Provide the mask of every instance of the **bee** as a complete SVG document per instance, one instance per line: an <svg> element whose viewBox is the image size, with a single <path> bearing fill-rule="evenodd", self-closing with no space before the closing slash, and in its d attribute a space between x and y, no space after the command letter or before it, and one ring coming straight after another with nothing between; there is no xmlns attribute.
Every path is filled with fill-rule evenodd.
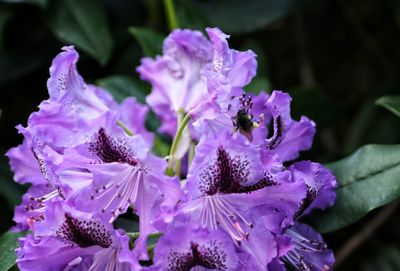
<svg viewBox="0 0 400 271"><path fill-rule="evenodd" d="M234 128L234 132L238 131L245 136L246 136L251 142L253 138L253 134L252 132L253 128L257 128L263 120L263 115L260 115L260 120L259 122L255 121L253 115L249 113L253 106L253 102L251 97L246 97L246 94L243 94L243 96L239 98L239 99L241 103L241 108L239 109L234 117L232 117L232 121ZM231 108L231 105L229 103L228 108L228 112Z"/></svg>

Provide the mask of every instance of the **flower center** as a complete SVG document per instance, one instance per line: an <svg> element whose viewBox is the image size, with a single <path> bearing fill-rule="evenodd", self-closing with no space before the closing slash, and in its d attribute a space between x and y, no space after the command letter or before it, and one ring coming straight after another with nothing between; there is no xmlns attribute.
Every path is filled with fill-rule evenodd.
<svg viewBox="0 0 400 271"><path fill-rule="evenodd" d="M212 240L203 245L199 245L195 243L191 243L189 251L185 253L172 250L168 256L168 270L173 271L189 271L196 267L203 267L208 269L227 270L226 261L227 256L225 252L221 249L220 245L216 240Z"/></svg>
<svg viewBox="0 0 400 271"><path fill-rule="evenodd" d="M261 189L261 188L275 184L272 178L267 174L259 181L250 185L245 185L249 180L251 170L251 166L246 156L237 154L233 158L221 146L217 149L217 153L215 161L206 166L199 175L199 187L203 195L213 195L217 193L229 194L232 193L247 193Z"/></svg>
<svg viewBox="0 0 400 271"><path fill-rule="evenodd" d="M65 214L65 221L59 228L56 232L56 235L60 238L73 243L83 248L92 246L97 245L101 247L106 248L111 246L112 242L111 236L108 230L101 224L95 220L82 220L75 218L68 214Z"/></svg>
<svg viewBox="0 0 400 271"><path fill-rule="evenodd" d="M107 135L104 128L100 128L97 134L94 135L93 140L89 144L89 151L98 156L103 163L110 163L114 162L125 163L134 166L138 164L138 161L132 151L126 146L130 146L129 145L126 138L113 138Z"/></svg>

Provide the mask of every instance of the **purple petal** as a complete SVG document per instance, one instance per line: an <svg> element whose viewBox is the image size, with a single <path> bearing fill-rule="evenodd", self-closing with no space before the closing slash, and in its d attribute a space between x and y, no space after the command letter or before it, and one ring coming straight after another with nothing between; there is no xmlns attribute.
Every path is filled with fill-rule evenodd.
<svg viewBox="0 0 400 271"><path fill-rule="evenodd" d="M303 202L303 206L301 206L301 210L303 215L309 214L311 210L315 208L324 209L333 205L336 197L336 188L337 184L336 179L333 175L330 170L319 164L308 161L303 161L295 163L289 168L292 173L293 179L297 182L299 181L305 183L307 187L307 196Z"/></svg>
<svg viewBox="0 0 400 271"><path fill-rule="evenodd" d="M230 37L217 28L206 28L206 31L210 39L213 52L213 67L215 71L224 74L228 73L232 64L232 57L227 40Z"/></svg>
<svg viewBox="0 0 400 271"><path fill-rule="evenodd" d="M119 120L131 130L133 134L137 134L142 135L149 147L153 146L154 135L148 131L145 127L146 118L148 111L148 107L137 102L135 98L129 97L122 102L119 108L120 115Z"/></svg>
<svg viewBox="0 0 400 271"><path fill-rule="evenodd" d="M161 270L190 270L194 267L201 268L200 270L218 269L219 270L239 270L239 258L235 251L234 245L228 236L219 231L195 230L191 230L189 225L184 227L172 228L164 235L160 239L155 249L154 263Z"/></svg>
<svg viewBox="0 0 400 271"><path fill-rule="evenodd" d="M294 268L301 270L321 271L332 270L335 259L332 250L328 249L320 234L307 225L298 223L286 231L285 235L290 238L293 246L293 249L288 252L282 259L285 263Z"/></svg>
<svg viewBox="0 0 400 271"><path fill-rule="evenodd" d="M56 56L50 68L50 77L47 83L47 86L49 91L50 97L49 101L63 104L64 110L72 110L74 111L84 109L83 115L94 113L100 113L108 109L101 99L95 95L94 91L87 86L78 72L76 66L79 56L72 45L68 47L63 47L63 52Z"/></svg>
<svg viewBox="0 0 400 271"><path fill-rule="evenodd" d="M23 184L28 183L36 184L38 185L47 183L40 171L37 159L33 156L32 149L28 145L27 141L25 139L22 144L16 147L10 149L6 154L10 161L10 166L14 174L14 180L19 183Z"/></svg>
<svg viewBox="0 0 400 271"><path fill-rule="evenodd" d="M311 147L313 138L315 133L315 123L307 118L303 116L299 122L292 120L290 114L290 106L291 98L288 94L278 91L274 91L269 98L266 104L273 119L273 129L274 133L266 140L267 148L278 155L281 161L285 161L292 160L298 157L300 151L308 150Z"/></svg>
<svg viewBox="0 0 400 271"><path fill-rule="evenodd" d="M23 238L20 238L20 247L17 251L17 265L21 271L32 271L41 270L46 271L63 270L72 262L78 258L85 258L93 255L102 248L96 247L83 248L76 246L72 246L56 238L48 236L36 238L31 235L29 235Z"/></svg>
<svg viewBox="0 0 400 271"><path fill-rule="evenodd" d="M76 66L79 56L73 47L64 47L62 52L56 56L50 69L50 77L47 83L50 98L40 104L39 111L32 114L29 118L27 128L33 136L39 138L48 144L54 147L68 147L84 140L101 119L102 115L111 109L115 109L116 104L108 94L103 90L97 87L85 84L82 78L77 71Z"/></svg>
<svg viewBox="0 0 400 271"><path fill-rule="evenodd" d="M197 31L183 30L176 30L168 36L164 43L163 50L164 56L155 58L155 60L148 58L143 59L141 65L137 70L140 74L142 79L149 81L152 85L152 91L146 100L155 113L163 118L163 121L169 120L170 121L176 120L175 114L180 110L190 111L203 102L204 97L208 97L207 92L206 80L203 74L205 65L211 60L209 43L201 33ZM165 126L163 131L169 130L165 128L173 125L172 123Z"/></svg>
<svg viewBox="0 0 400 271"><path fill-rule="evenodd" d="M17 228L22 231L23 230L27 230L32 227L34 220L40 220L45 211L45 208L43 208L43 199L50 200L57 197L52 188L45 184L35 185L29 188L27 192L23 195L21 204L15 207L14 212L14 216L13 220L17 223Z"/></svg>
<svg viewBox="0 0 400 271"><path fill-rule="evenodd" d="M233 137L228 133L222 133L219 137L205 139L196 147L196 154L192 163L187 179L187 188L192 198L202 195L214 194L221 189L218 185L223 185L223 182L234 182L240 186L252 185L262 179L264 175L264 171L261 162L260 151L255 148L251 148L249 143L244 136L238 135ZM234 183L226 183L226 185L233 185ZM229 172L231 175L225 175Z"/></svg>

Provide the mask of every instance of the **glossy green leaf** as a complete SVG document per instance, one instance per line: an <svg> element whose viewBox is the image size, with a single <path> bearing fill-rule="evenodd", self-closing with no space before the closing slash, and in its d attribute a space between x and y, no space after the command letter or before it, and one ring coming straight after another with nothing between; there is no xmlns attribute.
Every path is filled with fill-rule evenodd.
<svg viewBox="0 0 400 271"><path fill-rule="evenodd" d="M18 238L25 235L25 233L15 232L5 232L0 238L0 271L6 271L8 270L14 265L16 261L16 257L15 250L19 245Z"/></svg>
<svg viewBox="0 0 400 271"><path fill-rule="evenodd" d="M339 183L335 205L324 212L316 212L308 221L320 232L325 233L337 230L347 226L357 221L369 212L374 209L389 203L400 197L400 145L366 145L351 155L334 163L327 165L333 172Z"/></svg>
<svg viewBox="0 0 400 271"><path fill-rule="evenodd" d="M399 117L400 117L400 95L393 95L389 96L385 96L378 99L375 103L378 105L383 107L390 111Z"/></svg>
<svg viewBox="0 0 400 271"><path fill-rule="evenodd" d="M91 0L87 0L83 1L79 0L61 0L52 2L47 13L47 19L49 27L57 38L64 42L73 44L94 58L103 65L109 60L112 52L113 42L107 22L107 18L103 1Z"/></svg>
<svg viewBox="0 0 400 271"><path fill-rule="evenodd" d="M248 0L244 2L240 0L222 0L218 1L197 1L198 6L203 12L210 25L219 27L224 31L231 33L246 33L261 29L266 26L284 17L294 9L295 5L299 4L299 0L265 0L261 1L257 0Z"/></svg>
<svg viewBox="0 0 400 271"><path fill-rule="evenodd" d="M152 57L156 55L161 53L162 45L164 37L160 34L153 31L149 29L138 27L129 27L128 30L135 38L137 40L141 47L145 56L149 56Z"/></svg>
<svg viewBox="0 0 400 271"><path fill-rule="evenodd" d="M114 75L98 80L97 83L98 85L104 88L119 102L123 101L126 97L134 96L139 102L144 103L147 92L146 88L141 82L137 81L130 77L122 75Z"/></svg>

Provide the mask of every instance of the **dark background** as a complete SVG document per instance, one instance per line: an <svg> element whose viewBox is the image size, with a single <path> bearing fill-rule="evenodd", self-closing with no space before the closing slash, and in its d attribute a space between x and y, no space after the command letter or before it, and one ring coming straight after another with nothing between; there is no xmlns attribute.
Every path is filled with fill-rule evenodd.
<svg viewBox="0 0 400 271"><path fill-rule="evenodd" d="M366 143L394 144L399 142L400 132L400 119L386 110L375 105L374 101L381 96L388 94L399 94L400 42L400 0L338 0L310 1L298 0L196 1L175 1L180 26L202 30L207 26L216 26L231 35L230 48L255 50L259 63L258 76L247 89L251 91L280 89L289 92L293 98L292 114L297 117L305 114L316 122L318 128L312 151L303 153L301 158L326 163L342 158ZM37 109L38 104L48 97L46 85L50 63L63 45L73 43L70 39L60 38L55 29L54 16L61 19L60 8L67 1L32 1L0 1L0 108L2 112L0 120L0 207L0 232L7 231L12 224L13 206L19 203L19 198L24 189L13 182L4 153L10 148L21 143L22 138L14 128L18 124L25 125L29 114ZM143 86L134 70L143 54L142 49L138 42L126 29L131 26L144 27L165 36L169 33L162 0L114 0L102 1L80 0L86 4L100 5L113 43L111 54L102 64L80 47L76 46L81 56L78 69L87 82L96 82L100 79L116 75L127 75L137 90L143 94L148 92L148 86ZM379 214L380 210L373 211L356 224L325 236L329 246L337 252L347 245L353 236L377 221L382 223L376 230L360 238L364 241L340 263L337 270L400 270L400 246L399 209L382 218ZM155 39L151 45L160 50L159 40ZM82 9L82 13L89 18L92 13ZM67 17L60 25L70 23Z"/></svg>

